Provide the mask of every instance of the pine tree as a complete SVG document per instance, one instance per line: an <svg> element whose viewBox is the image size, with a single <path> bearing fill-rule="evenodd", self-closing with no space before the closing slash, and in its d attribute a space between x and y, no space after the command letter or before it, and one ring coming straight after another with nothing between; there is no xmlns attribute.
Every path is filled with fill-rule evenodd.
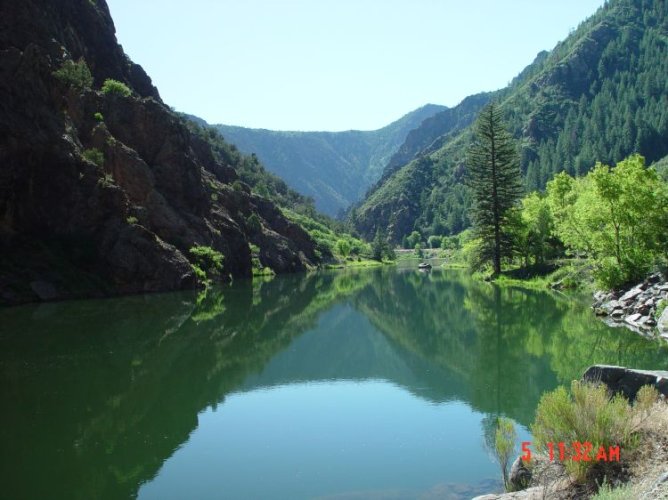
<svg viewBox="0 0 668 500"><path fill-rule="evenodd" d="M512 250L512 243L509 237L507 211L514 206L522 194L519 163L515 142L506 129L498 105L491 103L482 110L474 127L474 138L467 155L468 181L473 193L472 221L476 235L481 239L479 262L492 262L494 274L500 274L502 258L509 256Z"/></svg>

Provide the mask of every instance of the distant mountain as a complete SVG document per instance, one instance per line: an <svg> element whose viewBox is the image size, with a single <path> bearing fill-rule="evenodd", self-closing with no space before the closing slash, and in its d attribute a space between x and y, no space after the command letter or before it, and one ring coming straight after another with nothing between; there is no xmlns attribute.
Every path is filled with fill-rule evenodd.
<svg viewBox="0 0 668 500"><path fill-rule="evenodd" d="M427 119L448 108L442 106L428 104L409 113L387 126L375 131L305 132L275 131L224 125L213 125L227 141L233 143L243 152L249 154L254 153L267 169L282 178L295 190L314 199L317 208L327 214L334 216L362 197L370 186L379 179L387 163L405 141L409 133Z"/></svg>
<svg viewBox="0 0 668 500"><path fill-rule="evenodd" d="M665 0L610 0L550 52L541 52L532 63L504 89L477 97L476 106L493 98L500 104L521 151L521 168L527 190L542 189L554 173L564 170L573 175L585 174L598 160L612 165L635 151L645 155L649 164L666 156L668 151L668 7ZM463 181L466 172L465 152L470 140L470 128L450 130L434 125L443 113L439 113L410 133L396 156L391 161L385 176L352 211L351 215L358 230L368 237L373 237L378 227L387 230L395 243L415 229L424 235L457 233L469 225L470 194ZM449 112L472 104L469 98ZM469 110L474 115L477 111L475 106Z"/></svg>

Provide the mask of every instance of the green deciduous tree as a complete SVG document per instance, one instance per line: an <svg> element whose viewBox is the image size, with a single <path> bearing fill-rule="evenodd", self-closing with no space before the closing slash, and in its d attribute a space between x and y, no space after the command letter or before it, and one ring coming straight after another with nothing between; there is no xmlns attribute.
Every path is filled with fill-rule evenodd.
<svg viewBox="0 0 668 500"><path fill-rule="evenodd" d="M560 174L548 184L548 199L554 213L557 233L566 246L576 252L585 254L593 258L597 269L597 275L602 285L613 288L634 280L642 279L656 259L665 255L668 223L668 189L655 170L644 166L644 158L639 155L633 155L612 168L600 163L584 178L574 179L565 174Z"/></svg>
<svg viewBox="0 0 668 500"><path fill-rule="evenodd" d="M351 249L351 246L349 241L345 239L340 239L336 241L335 247L336 251L344 258L342 259L346 259L350 253Z"/></svg>
<svg viewBox="0 0 668 500"><path fill-rule="evenodd" d="M437 235L431 235L433 236L429 236L428 241L429 247L433 249L442 247L442 237Z"/></svg>
<svg viewBox="0 0 668 500"><path fill-rule="evenodd" d="M372 259L380 261L384 258L391 260L393 260L396 258L395 253L393 249L390 245L388 241L386 232L379 228L376 231L376 233L371 245L372 253Z"/></svg>
<svg viewBox="0 0 668 500"><path fill-rule="evenodd" d="M552 256L556 242L554 236L554 221L551 208L546 197L542 196L536 192L533 192L523 198L520 205L512 213L510 217L512 236L516 251L523 260L525 266L529 265L529 259L533 258L535 264L544 263L545 259Z"/></svg>
<svg viewBox="0 0 668 500"><path fill-rule="evenodd" d="M422 237L419 231L412 231L412 233L406 238L407 248L415 248L415 245L421 242L422 241Z"/></svg>
<svg viewBox="0 0 668 500"><path fill-rule="evenodd" d="M500 274L502 259L511 255L512 249L508 220L509 212L521 196L521 188L519 164L515 141L507 131L499 108L495 103L491 103L482 110L474 126L474 139L467 153L468 183L473 193L472 220L475 232L480 241L478 249L480 262L492 262L494 274Z"/></svg>

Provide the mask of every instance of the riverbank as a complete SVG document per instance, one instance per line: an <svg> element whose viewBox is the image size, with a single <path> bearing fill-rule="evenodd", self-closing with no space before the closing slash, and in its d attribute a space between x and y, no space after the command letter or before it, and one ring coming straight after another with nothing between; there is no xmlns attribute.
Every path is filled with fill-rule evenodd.
<svg viewBox="0 0 668 500"><path fill-rule="evenodd" d="M615 327L624 327L647 338L661 338L668 341L668 282L661 273L653 273L640 283L617 290L605 291L597 289L591 262L583 259L557 261L536 266L505 270L496 278L480 273L473 274L477 279L494 282L497 286L516 287L529 289L562 291L567 290L593 295L592 308L597 316L608 325Z"/></svg>
<svg viewBox="0 0 668 500"><path fill-rule="evenodd" d="M322 266L326 269L339 269L362 268L371 268L380 267L386 265L394 265L397 263L394 261L390 261L386 260L380 261L368 259L349 259L342 262L324 264L326 265Z"/></svg>
<svg viewBox="0 0 668 500"><path fill-rule="evenodd" d="M593 399L585 399L575 411L576 419L570 420L568 409L560 406L560 410L551 409L546 414L544 405L540 425L545 426L547 415L552 419L567 419L550 421L558 435L571 435L597 443L602 438L623 444L618 445L619 454L607 456L604 450L602 462L600 448L595 460L589 460L584 469L579 469L575 459L565 460L551 459L546 452L534 453L526 464L517 459L510 470L509 487L522 490L507 493L478 496L475 500L539 499L547 498L568 499L620 500L630 498L668 498L668 418L667 387L665 383L666 372L650 372L603 365L589 367L585 372L580 383L603 383L611 393L621 394L633 403L623 411L624 417L616 411L608 415L609 421L599 420L599 413L607 410ZM586 423L592 417L580 412L593 409L591 405L597 408L594 421ZM567 431L558 426L558 422L571 422ZM617 434L627 436L626 441L617 441L612 437ZM576 470L587 470L578 480L574 474ZM620 425L628 426L628 433L619 433ZM614 399L608 405L622 411ZM617 423L613 421L618 417L623 420ZM587 397L584 392L577 398ZM655 388L647 391L646 385ZM599 435L596 440L589 436ZM535 426L540 421L537 415Z"/></svg>
<svg viewBox="0 0 668 500"><path fill-rule="evenodd" d="M644 336L651 337L658 336L668 341L668 286L667 282L660 273L656 273L649 276L642 282L632 287L623 290L606 292L599 291L594 294L594 303L592 307L597 316L601 317L603 321L612 326L624 326Z"/></svg>

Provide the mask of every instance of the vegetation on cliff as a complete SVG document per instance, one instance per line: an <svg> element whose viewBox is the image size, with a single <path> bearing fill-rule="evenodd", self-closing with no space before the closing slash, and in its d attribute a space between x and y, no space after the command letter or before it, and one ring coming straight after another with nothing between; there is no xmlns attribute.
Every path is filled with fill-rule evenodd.
<svg viewBox="0 0 668 500"><path fill-rule="evenodd" d="M316 242L296 223L285 217L278 205L308 212L308 201L288 189L283 182L267 174L255 158L241 155L230 146L192 130L162 100L143 69L129 60L116 41L114 25L105 1L67 0L59 2L34 0L3 4L0 10L0 89L4 98L0 123L0 253L0 303L179 289L197 286L199 279L192 265L200 266L190 248L209 248L223 256L220 270L210 276L226 279L252 275L251 245L257 246L260 264L279 272L301 271L315 265L324 252L316 253Z"/></svg>

